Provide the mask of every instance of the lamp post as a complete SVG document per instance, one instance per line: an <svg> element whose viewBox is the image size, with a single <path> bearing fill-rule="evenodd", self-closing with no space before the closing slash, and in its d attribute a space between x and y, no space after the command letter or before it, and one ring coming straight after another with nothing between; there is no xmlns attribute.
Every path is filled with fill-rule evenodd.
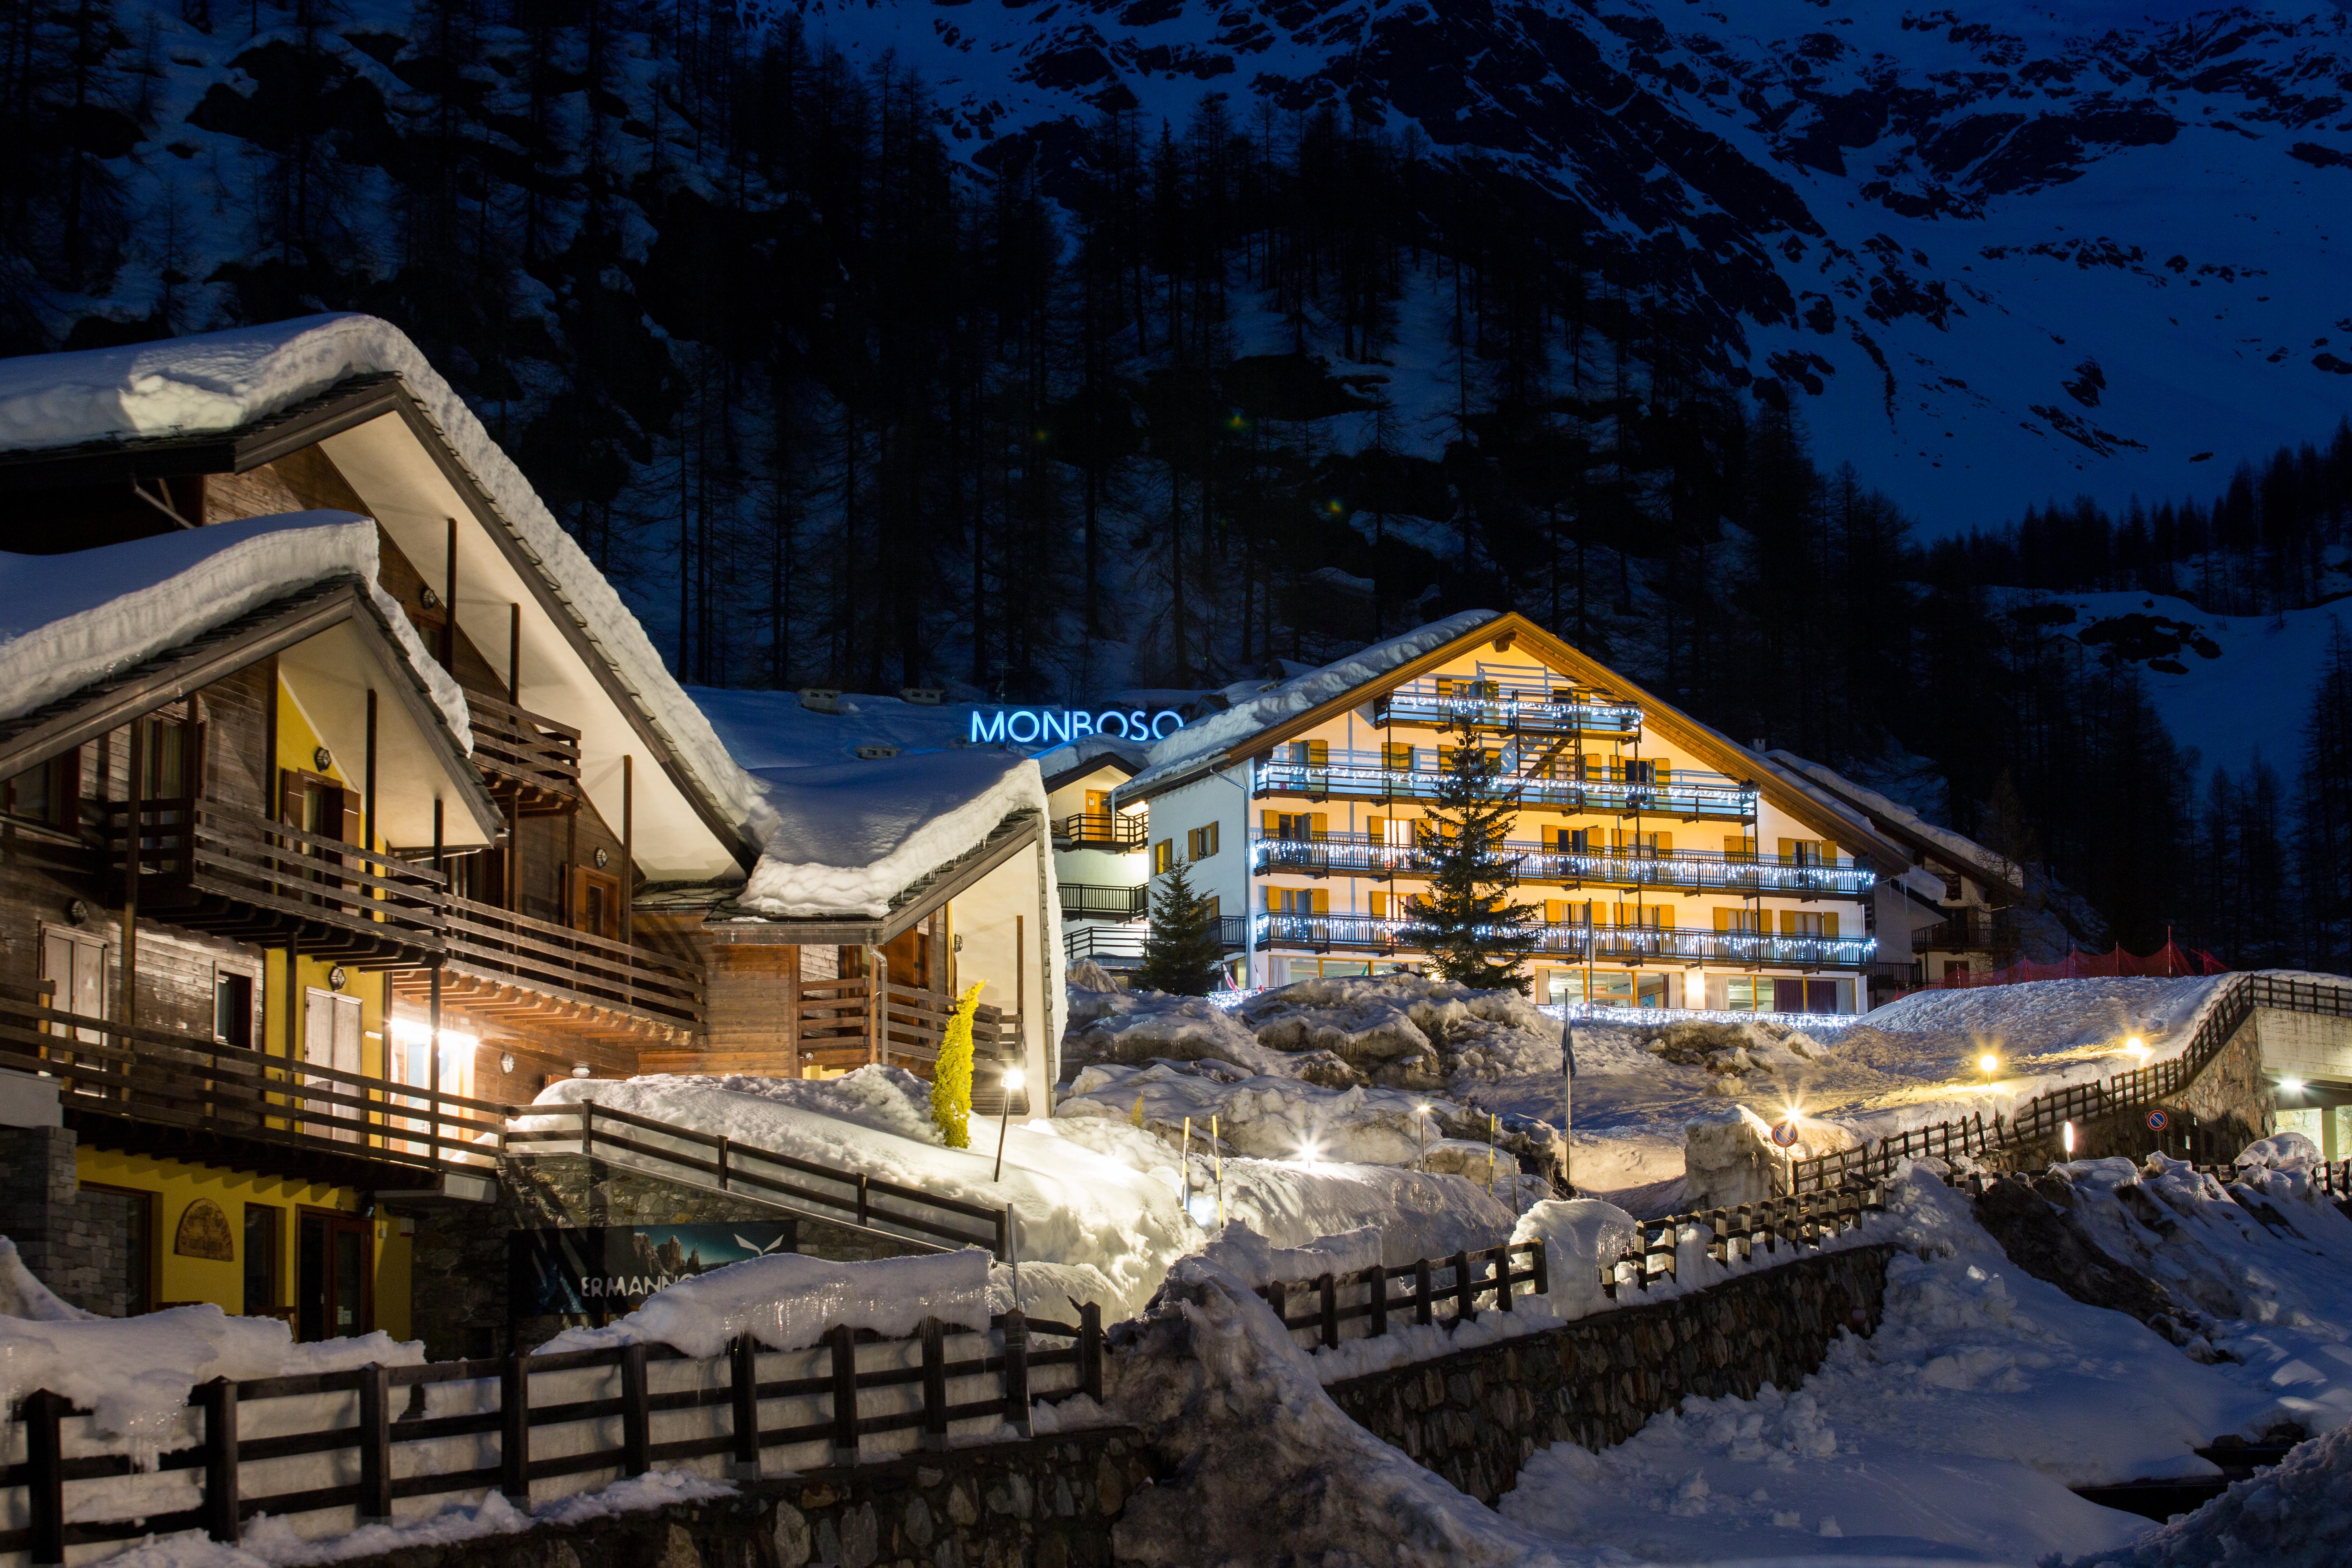
<svg viewBox="0 0 2352 1568"><path fill-rule="evenodd" d="M1010 1098L1025 1088L1025 1072L1020 1066L1006 1068L1000 1078L1001 1096L1000 1140L995 1160L995 1167L992 1181L1001 1180L1003 1159L1005 1140L1009 1131Z"/></svg>
<svg viewBox="0 0 2352 1568"><path fill-rule="evenodd" d="M1572 1173L1572 1082L1575 1069L1572 1043L1572 1024L1566 1005L1563 1009L1562 1056L1563 1061L1561 1147L1560 1169L1564 1195L1574 1196Z"/></svg>

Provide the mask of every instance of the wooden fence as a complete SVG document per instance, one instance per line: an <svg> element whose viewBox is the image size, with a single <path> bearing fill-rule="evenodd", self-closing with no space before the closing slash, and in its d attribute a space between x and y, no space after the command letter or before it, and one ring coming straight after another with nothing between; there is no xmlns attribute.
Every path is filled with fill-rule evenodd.
<svg viewBox="0 0 2352 1568"><path fill-rule="evenodd" d="M1706 1230L1706 1256L1722 1264L1753 1262L1759 1246L1768 1256L1777 1255L1784 1244L1794 1253L1821 1247L1833 1237L1860 1225L1867 1215L1885 1212L1885 1188L1875 1185L1859 1185L1837 1191L1769 1199L1761 1202L1640 1221L1637 1237L1613 1263L1601 1267L1601 1287L1613 1300L1623 1287L1645 1290L1658 1279L1676 1279L1682 1232L1694 1227Z"/></svg>
<svg viewBox="0 0 2352 1568"><path fill-rule="evenodd" d="M2208 1009L2181 1055L2093 1083L2068 1085L2029 1100L2011 1118L1972 1116L1918 1128L1856 1148L1790 1163L1789 1171L1792 1194L1819 1193L1885 1179L1903 1158L1981 1156L2006 1147L2055 1136L2066 1121L2087 1122L2106 1115L2159 1102L2186 1089L2260 1007L2336 1016L2352 1016L2352 986L2245 973L2223 980L2226 990Z"/></svg>
<svg viewBox="0 0 2352 1568"><path fill-rule="evenodd" d="M787 1450L773 1468L855 1465L877 1438L912 1432L920 1449L943 1449L958 1423L966 1440L1009 1427L1027 1436L1032 1405L1101 1394L1103 1334L1099 1308L1085 1305L1076 1325L1002 1313L984 1335L927 1319L917 1335L897 1341L837 1327L810 1350L767 1351L747 1332L709 1361L645 1345L204 1384L190 1391L204 1433L195 1444L154 1454L144 1467L124 1453L92 1453L94 1427L68 1424L89 1415L46 1388L26 1395L6 1436L21 1460L0 1468L0 1492L23 1488L22 1527L0 1530L0 1552L26 1552L37 1568L63 1563L68 1548L201 1529L213 1540L236 1543L249 1519L334 1513L328 1533L393 1519L402 1500L496 1489L527 1510L538 1482L543 1498L719 1457L733 1477L757 1476L768 1451Z"/></svg>
<svg viewBox="0 0 2352 1568"><path fill-rule="evenodd" d="M1310 1280L1273 1282L1258 1292L1290 1331L1308 1331L1322 1348L1337 1348L1344 1339L1386 1336L1392 1321L1423 1325L1475 1321L1482 1296L1501 1311L1514 1311L1514 1287L1549 1294L1548 1262L1540 1243L1525 1242L1396 1266L1376 1265L1344 1274L1325 1274ZM1308 1296L1308 1309L1299 1313L1289 1310L1293 1297L1303 1291ZM1412 1284L1402 1293L1391 1290L1391 1280L1410 1279ZM1361 1321L1365 1326L1360 1334L1347 1334L1345 1326Z"/></svg>
<svg viewBox="0 0 2352 1568"><path fill-rule="evenodd" d="M1008 1259L1007 1212L763 1149L727 1138L583 1100L574 1104L539 1104L518 1110L518 1120L547 1122L546 1126L506 1129L501 1150L513 1160L556 1154L578 1154L608 1161L662 1178L773 1203L835 1221L896 1234L940 1251L972 1245L988 1247L1000 1261Z"/></svg>

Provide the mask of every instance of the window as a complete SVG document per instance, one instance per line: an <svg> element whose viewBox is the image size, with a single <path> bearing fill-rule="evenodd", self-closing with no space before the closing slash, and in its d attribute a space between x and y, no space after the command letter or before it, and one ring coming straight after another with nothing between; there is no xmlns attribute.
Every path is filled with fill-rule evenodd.
<svg viewBox="0 0 2352 1568"><path fill-rule="evenodd" d="M1328 837L1328 813L1264 813L1261 828L1266 837L1287 841L1319 841Z"/></svg>
<svg viewBox="0 0 2352 1568"><path fill-rule="evenodd" d="M1723 840L1725 859L1736 862L1754 862L1757 853L1757 841L1753 837L1726 836Z"/></svg>
<svg viewBox="0 0 2352 1568"><path fill-rule="evenodd" d="M1213 921L1220 917L1221 900L1216 896L1209 896L1202 900L1206 916Z"/></svg>
<svg viewBox="0 0 2352 1568"><path fill-rule="evenodd" d="M1308 740L1290 742L1287 748L1289 754L1288 760L1296 764L1315 768L1323 768L1328 766L1328 742L1321 740Z"/></svg>
<svg viewBox="0 0 2352 1568"><path fill-rule="evenodd" d="M282 1210L273 1205L247 1203L244 1205L243 1267L244 1296L243 1312L247 1316L277 1315L282 1309Z"/></svg>
<svg viewBox="0 0 2352 1568"><path fill-rule="evenodd" d="M78 749L40 764L5 782L5 809L9 816L69 829L79 826L80 754Z"/></svg>
<svg viewBox="0 0 2352 1568"><path fill-rule="evenodd" d="M1219 824L1213 823L1187 831L1187 859L1196 861L1216 855L1219 848Z"/></svg>
<svg viewBox="0 0 2352 1568"><path fill-rule="evenodd" d="M1552 847L1556 853L1566 855L1584 855L1597 852L1600 830L1589 828L1558 828L1550 831L1553 836Z"/></svg>
<svg viewBox="0 0 2352 1568"><path fill-rule="evenodd" d="M1770 1011L1772 1006L1771 982L1747 975L1733 975L1726 981L1726 1011Z"/></svg>
<svg viewBox="0 0 2352 1568"><path fill-rule="evenodd" d="M1287 889L1268 886L1264 890L1266 909L1271 912L1305 915L1328 913L1328 891L1322 889Z"/></svg>
<svg viewBox="0 0 2352 1568"><path fill-rule="evenodd" d="M1155 875L1164 874L1173 870L1175 864L1174 845L1172 838L1157 841L1151 847L1151 872Z"/></svg>
<svg viewBox="0 0 2352 1568"><path fill-rule="evenodd" d="M1622 761L1621 766L1621 777L1625 784L1641 786L1652 786L1660 782L1661 766L1654 760L1628 758Z"/></svg>
<svg viewBox="0 0 2352 1568"><path fill-rule="evenodd" d="M1384 742L1381 749L1382 769L1392 772L1412 772L1415 766L1415 748L1409 743Z"/></svg>
<svg viewBox="0 0 2352 1568"><path fill-rule="evenodd" d="M215 967L214 1036L217 1043L240 1048L251 1048L253 1042L253 1007L255 983L253 975Z"/></svg>
<svg viewBox="0 0 2352 1568"><path fill-rule="evenodd" d="M1416 840L1415 825L1412 819L1389 818L1377 820L1380 842L1388 847L1411 847Z"/></svg>
<svg viewBox="0 0 2352 1568"><path fill-rule="evenodd" d="M1625 927L1653 931L1672 930L1675 924L1675 912L1671 907L1660 905L1625 904L1619 907L1619 923Z"/></svg>
<svg viewBox="0 0 2352 1568"><path fill-rule="evenodd" d="M1834 863L1834 851L1822 841L1783 838L1779 841L1780 862L1785 865L1817 867Z"/></svg>
<svg viewBox="0 0 2352 1568"><path fill-rule="evenodd" d="M1652 858L1669 852L1672 846L1671 835L1661 832L1616 831L1612 834L1612 847L1625 855Z"/></svg>
<svg viewBox="0 0 2352 1568"><path fill-rule="evenodd" d="M1763 911L1755 909L1717 907L1714 911L1716 930L1722 932L1752 935L1761 934L1767 930Z"/></svg>
<svg viewBox="0 0 2352 1568"><path fill-rule="evenodd" d="M1780 934L1806 938L1822 938L1834 934L1833 916L1811 911L1781 910L1780 915Z"/></svg>
<svg viewBox="0 0 2352 1568"><path fill-rule="evenodd" d="M41 978L50 984L51 1008L83 1017L101 1020L107 1016L106 946L94 938L59 927L43 927ZM102 1037L98 1030L78 1030L81 1038L95 1043Z"/></svg>

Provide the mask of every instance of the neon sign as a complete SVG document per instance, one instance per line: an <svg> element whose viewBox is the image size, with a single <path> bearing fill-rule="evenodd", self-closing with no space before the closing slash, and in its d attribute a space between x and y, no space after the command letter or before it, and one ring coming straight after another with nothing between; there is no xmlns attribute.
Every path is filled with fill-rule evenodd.
<svg viewBox="0 0 2352 1568"><path fill-rule="evenodd" d="M1173 709L1158 710L1107 709L1092 712L1082 709L1001 709L992 713L973 712L970 717L969 742L973 744L1011 742L1015 744L1062 743L1097 734L1112 735L1134 741L1160 740L1184 725L1182 715Z"/></svg>

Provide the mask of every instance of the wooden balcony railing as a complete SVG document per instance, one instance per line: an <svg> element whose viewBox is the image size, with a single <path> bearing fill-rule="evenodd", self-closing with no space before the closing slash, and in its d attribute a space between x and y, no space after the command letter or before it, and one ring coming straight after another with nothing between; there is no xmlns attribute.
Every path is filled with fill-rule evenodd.
<svg viewBox="0 0 2352 1568"><path fill-rule="evenodd" d="M1141 848L1146 842L1147 827L1145 818L1113 813L1081 813L1069 816L1055 826L1055 838L1076 847L1104 847L1126 850Z"/></svg>
<svg viewBox="0 0 2352 1568"><path fill-rule="evenodd" d="M334 957L360 967L384 968L428 963L443 952L442 876L392 855L277 822L257 813L180 797L142 803L137 834L140 908L181 927L274 946L292 940L305 955ZM129 861L130 809L119 803L110 809L109 864L119 898Z"/></svg>
<svg viewBox="0 0 2352 1568"><path fill-rule="evenodd" d="M614 1007L691 1026L698 1026L703 1016L704 991L699 967L635 945L451 895L443 900L450 970L513 984L542 994L590 1006Z"/></svg>
<svg viewBox="0 0 2352 1568"><path fill-rule="evenodd" d="M1063 915L1126 921L1149 913L1150 889L1148 885L1127 886L1089 884L1064 881L1057 884Z"/></svg>
<svg viewBox="0 0 2352 1568"><path fill-rule="evenodd" d="M0 1067L41 1075L58 1083L62 1109L71 1114L100 1115L446 1172L488 1173L497 1167L497 1137L516 1108L162 1031L63 1012L37 1003L0 995Z"/></svg>
<svg viewBox="0 0 2352 1568"><path fill-rule="evenodd" d="M502 786L514 792L522 815L549 814L575 807L581 798L581 731L470 689L466 693L474 740L473 759L496 790Z"/></svg>

